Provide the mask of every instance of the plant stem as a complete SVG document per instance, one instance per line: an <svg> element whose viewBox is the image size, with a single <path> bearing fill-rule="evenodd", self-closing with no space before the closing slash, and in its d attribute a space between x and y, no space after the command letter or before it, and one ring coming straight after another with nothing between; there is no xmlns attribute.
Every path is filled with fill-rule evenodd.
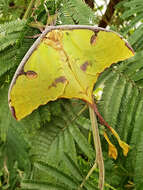
<svg viewBox="0 0 143 190"><path fill-rule="evenodd" d="M100 190L103 190L104 186L104 163L102 154L102 150L101 145L99 133L97 120L93 107L92 107L89 105L90 116L92 128L93 137L94 141L94 145L96 152L96 162L99 168L99 186ZM94 105L94 102L93 103Z"/></svg>
<svg viewBox="0 0 143 190"><path fill-rule="evenodd" d="M80 188L82 188L86 181L87 179L88 181L88 179L93 172L97 166L96 159L95 162L91 169L89 171L87 175L84 179L80 186Z"/></svg>
<svg viewBox="0 0 143 190"><path fill-rule="evenodd" d="M31 0L25 13L23 17L23 19L27 19L29 15L34 4L36 0Z"/></svg>
<svg viewBox="0 0 143 190"><path fill-rule="evenodd" d="M88 143L91 144L91 137L92 133L93 132L89 131L88 136Z"/></svg>
<svg viewBox="0 0 143 190"><path fill-rule="evenodd" d="M75 117L73 117L71 121L72 121L72 122L78 118L78 116L80 116L88 107L86 104L77 114Z"/></svg>

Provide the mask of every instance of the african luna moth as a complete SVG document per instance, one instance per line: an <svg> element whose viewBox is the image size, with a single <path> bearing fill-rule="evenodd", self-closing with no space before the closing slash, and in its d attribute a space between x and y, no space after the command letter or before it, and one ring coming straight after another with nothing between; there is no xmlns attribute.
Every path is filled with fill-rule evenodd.
<svg viewBox="0 0 143 190"><path fill-rule="evenodd" d="M112 64L126 59L134 55L133 51L129 45L120 35L115 32L92 26L70 25L65 26L54 26L48 27L36 41L29 50L21 62L14 76L10 86L8 98L10 108L14 117L18 120L20 120L30 114L30 113L41 105L47 104L49 101L53 101L59 98L78 98L92 104L92 93L94 85L95 84L100 73Z"/></svg>

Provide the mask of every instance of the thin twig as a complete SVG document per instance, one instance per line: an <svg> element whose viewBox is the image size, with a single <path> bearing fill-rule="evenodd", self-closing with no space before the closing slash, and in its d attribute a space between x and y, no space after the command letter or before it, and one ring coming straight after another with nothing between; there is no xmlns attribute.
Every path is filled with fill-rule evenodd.
<svg viewBox="0 0 143 190"><path fill-rule="evenodd" d="M9 175L10 177L9 171L7 167L7 157L5 157L4 162L4 169L7 175L7 180L6 182L8 185L9 181Z"/></svg>
<svg viewBox="0 0 143 190"><path fill-rule="evenodd" d="M78 118L78 116L79 116L88 108L86 104L77 114L77 115L73 117L71 121L72 121L72 122Z"/></svg>
<svg viewBox="0 0 143 190"><path fill-rule="evenodd" d="M91 175L95 169L96 167L97 169L97 164L95 159L95 162L93 166L90 170L87 175L84 179L80 186L81 189L85 183Z"/></svg>
<svg viewBox="0 0 143 190"><path fill-rule="evenodd" d="M98 26L101 27L106 28L107 25L110 25L111 21L113 15L115 10L115 6L121 1L123 0L110 0L110 2L108 4L106 11L102 17L100 21Z"/></svg>
<svg viewBox="0 0 143 190"><path fill-rule="evenodd" d="M34 4L36 0L31 0L25 13L23 17L23 19L27 19L29 15Z"/></svg>

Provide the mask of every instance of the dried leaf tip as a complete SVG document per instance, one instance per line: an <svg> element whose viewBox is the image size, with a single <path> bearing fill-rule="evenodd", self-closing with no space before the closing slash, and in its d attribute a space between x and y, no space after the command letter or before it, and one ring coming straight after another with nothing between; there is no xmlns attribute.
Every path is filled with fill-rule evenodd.
<svg viewBox="0 0 143 190"><path fill-rule="evenodd" d="M104 132L104 137L108 143L109 148L108 155L109 153L109 157L113 158L115 161L117 159L118 153L116 148L111 142L108 137L106 132Z"/></svg>
<svg viewBox="0 0 143 190"><path fill-rule="evenodd" d="M116 138L119 144L123 151L123 155L126 156L127 156L128 152L129 152L129 148L130 148L128 144L121 140L119 136L115 130L111 127L110 126L110 130L112 133Z"/></svg>

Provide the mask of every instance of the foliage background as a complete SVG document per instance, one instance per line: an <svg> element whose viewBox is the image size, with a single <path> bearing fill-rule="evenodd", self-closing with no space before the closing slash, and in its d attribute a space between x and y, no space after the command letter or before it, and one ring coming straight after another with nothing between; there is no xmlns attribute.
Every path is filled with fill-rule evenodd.
<svg viewBox="0 0 143 190"><path fill-rule="evenodd" d="M42 29L44 25L53 23L57 25L66 24L84 24L93 25L110 28L118 32L126 38L134 48L136 55L132 58L124 62L119 63L106 70L101 74L95 87L96 90L100 85L104 86L102 97L97 103L99 110L107 122L118 132L122 139L130 145L131 149L126 159L118 146L119 155L117 160L115 161L108 157L108 148L103 136L103 125L100 129L106 172L106 177L105 190L114 190L133 189L142 190L143 182L143 129L142 125L143 121L143 66L142 62L143 58L143 11L143 5L142 0L111 0L108 2L101 0L104 6L98 6L99 1L87 0L85 1L79 0L0 0L0 189L15 190L29 189L34 190L72 190L77 190L79 186L94 162L95 153L93 147L88 110L83 102L75 100L60 100L51 102L35 111L31 115L19 122L17 122L12 118L8 107L7 96L8 88L13 75L22 58L36 39L30 37L40 33L39 27ZM88 190L97 189L98 179L98 170L96 169L83 188ZM105 14L102 13L104 7L106 9ZM110 137L114 143L114 138Z"/></svg>

